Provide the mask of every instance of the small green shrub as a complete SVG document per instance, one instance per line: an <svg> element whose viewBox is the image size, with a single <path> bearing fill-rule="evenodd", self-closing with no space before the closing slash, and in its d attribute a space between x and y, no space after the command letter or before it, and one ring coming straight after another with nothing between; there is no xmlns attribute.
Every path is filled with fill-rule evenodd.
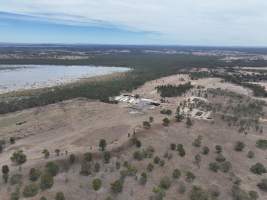
<svg viewBox="0 0 267 200"><path fill-rule="evenodd" d="M237 143L236 141L235 148L234 146L235 151L243 151L244 147L245 149L245 144L243 142L239 141Z"/></svg>
<svg viewBox="0 0 267 200"><path fill-rule="evenodd" d="M192 145L195 147L201 147L202 140L202 136L198 136L193 142Z"/></svg>
<svg viewBox="0 0 267 200"><path fill-rule="evenodd" d="M65 197L63 192L57 192L55 198L55 200L65 200Z"/></svg>
<svg viewBox="0 0 267 200"><path fill-rule="evenodd" d="M69 158L69 162L70 164L74 164L76 160L76 156L74 154L70 154Z"/></svg>
<svg viewBox="0 0 267 200"><path fill-rule="evenodd" d="M143 154L139 151L135 151L133 154L133 158L136 160L140 161L143 160Z"/></svg>
<svg viewBox="0 0 267 200"><path fill-rule="evenodd" d="M119 193L121 193L123 190L123 180L121 179L119 179L117 180L112 183L111 184L111 191L116 194Z"/></svg>
<svg viewBox="0 0 267 200"><path fill-rule="evenodd" d="M215 147L216 153L221 154L223 150L222 146L220 145L216 145Z"/></svg>
<svg viewBox="0 0 267 200"><path fill-rule="evenodd" d="M217 164L219 163L213 162L209 164L209 169L214 172L218 172L218 171L220 168L221 167Z"/></svg>
<svg viewBox="0 0 267 200"><path fill-rule="evenodd" d="M83 161L81 164L80 175L87 176L89 176L91 173L91 164L87 162Z"/></svg>
<svg viewBox="0 0 267 200"><path fill-rule="evenodd" d="M204 155L208 155L210 150L209 149L207 146L204 146L202 149L202 154Z"/></svg>
<svg viewBox="0 0 267 200"><path fill-rule="evenodd" d="M102 184L102 181L100 179L96 178L97 179L93 179L92 184L93 189L96 191L97 191L101 188Z"/></svg>
<svg viewBox="0 0 267 200"><path fill-rule="evenodd" d="M106 150L103 154L103 158L105 163L109 163L111 158L111 153L107 151Z"/></svg>
<svg viewBox="0 0 267 200"><path fill-rule="evenodd" d="M52 188L52 187L54 183L53 176L49 173L45 172L47 173L42 174L40 180L40 186L41 190L44 190Z"/></svg>
<svg viewBox="0 0 267 200"><path fill-rule="evenodd" d="M17 187L14 192L11 193L10 200L19 200L20 198L20 189L21 188Z"/></svg>
<svg viewBox="0 0 267 200"><path fill-rule="evenodd" d="M160 162L160 158L157 156L155 156L153 161L155 165L156 164L159 164Z"/></svg>
<svg viewBox="0 0 267 200"><path fill-rule="evenodd" d="M172 115L172 111L168 109L164 109L160 111L161 114L168 115Z"/></svg>
<svg viewBox="0 0 267 200"><path fill-rule="evenodd" d="M168 177L163 177L160 181L160 185L159 186L164 189L166 190L170 188L171 184L171 179Z"/></svg>
<svg viewBox="0 0 267 200"><path fill-rule="evenodd" d="M169 118L164 118L163 121L163 126L169 126L170 122Z"/></svg>
<svg viewBox="0 0 267 200"><path fill-rule="evenodd" d="M150 122L146 121L143 121L143 127L146 129L150 129L151 127L151 126Z"/></svg>
<svg viewBox="0 0 267 200"><path fill-rule="evenodd" d="M172 151L176 150L176 144L172 143L170 144L170 148Z"/></svg>
<svg viewBox="0 0 267 200"><path fill-rule="evenodd" d="M220 196L220 191L218 186L216 185L211 185L211 186L208 191L210 195L212 200L214 199L215 200Z"/></svg>
<svg viewBox="0 0 267 200"><path fill-rule="evenodd" d="M40 170L35 168L31 168L29 174L29 179L32 181L37 181L41 175L41 171Z"/></svg>
<svg viewBox="0 0 267 200"><path fill-rule="evenodd" d="M58 174L59 170L59 166L53 162L51 161L52 162L48 162L45 167L46 168L46 172L50 173L52 176L56 176Z"/></svg>
<svg viewBox="0 0 267 200"><path fill-rule="evenodd" d="M249 195L251 200L257 200L259 197L258 193L255 191L249 191Z"/></svg>
<svg viewBox="0 0 267 200"><path fill-rule="evenodd" d="M174 169L173 173L172 174L173 178L175 179L179 179L181 175L181 171L178 169Z"/></svg>
<svg viewBox="0 0 267 200"><path fill-rule="evenodd" d="M37 195L39 189L37 185L33 183L31 184L30 184L24 187L23 192L23 196L27 198L30 197L35 197L33 196Z"/></svg>
<svg viewBox="0 0 267 200"><path fill-rule="evenodd" d="M193 187L190 193L190 200L208 200L210 199L209 196L208 192L202 189L201 187L197 186L193 186Z"/></svg>
<svg viewBox="0 0 267 200"><path fill-rule="evenodd" d="M186 187L184 182L179 182L178 187L178 191L180 194L184 194L186 191Z"/></svg>
<svg viewBox="0 0 267 200"><path fill-rule="evenodd" d="M256 143L256 145L259 149L266 150L267 150L267 140L260 139L260 141L259 139Z"/></svg>
<svg viewBox="0 0 267 200"><path fill-rule="evenodd" d="M254 174L261 175L267 172L267 171L263 164L259 163L257 163L251 167L250 170L250 171L254 173Z"/></svg>
<svg viewBox="0 0 267 200"><path fill-rule="evenodd" d="M20 174L15 174L11 176L10 180L10 184L12 185L21 184L22 182L22 175Z"/></svg>
<svg viewBox="0 0 267 200"><path fill-rule="evenodd" d="M240 188L239 186L235 185L232 187L232 196L233 200L250 200L250 197L248 193Z"/></svg>
<svg viewBox="0 0 267 200"><path fill-rule="evenodd" d="M145 185L147 182L147 175L144 171L140 176L140 177L139 181L141 185Z"/></svg>
<svg viewBox="0 0 267 200"><path fill-rule="evenodd" d="M88 152L86 154L85 152L83 156L84 160L84 161L89 162L93 161L92 160L92 153Z"/></svg>
<svg viewBox="0 0 267 200"><path fill-rule="evenodd" d="M260 183L257 184L258 188L266 192L267 192L267 179L262 179Z"/></svg>
<svg viewBox="0 0 267 200"><path fill-rule="evenodd" d="M220 164L220 170L225 173L229 172L232 167L232 166L231 162L227 161L223 162Z"/></svg>
<svg viewBox="0 0 267 200"><path fill-rule="evenodd" d="M99 163L97 161L94 165L94 172L97 173L99 172L101 167Z"/></svg>
<svg viewBox="0 0 267 200"><path fill-rule="evenodd" d="M248 151L247 156L247 157L251 159L255 157L255 153L252 151Z"/></svg>
<svg viewBox="0 0 267 200"><path fill-rule="evenodd" d="M216 159L217 162L223 162L227 159L221 154L218 154L215 159Z"/></svg>
<svg viewBox="0 0 267 200"><path fill-rule="evenodd" d="M177 150L180 156L183 157L184 157L186 153L184 148L182 144L178 144L177 146Z"/></svg>
<svg viewBox="0 0 267 200"><path fill-rule="evenodd" d="M196 177L195 176L192 172L188 171L187 173L186 171L186 181L190 183L193 182Z"/></svg>
<svg viewBox="0 0 267 200"><path fill-rule="evenodd" d="M154 168L154 165L151 163L150 162L147 166L147 170L148 172L152 172Z"/></svg>

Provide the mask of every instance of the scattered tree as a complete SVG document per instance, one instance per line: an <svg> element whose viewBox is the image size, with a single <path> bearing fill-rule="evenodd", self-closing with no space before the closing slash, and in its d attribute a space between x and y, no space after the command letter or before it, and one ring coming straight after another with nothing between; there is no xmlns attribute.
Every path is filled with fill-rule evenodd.
<svg viewBox="0 0 267 200"><path fill-rule="evenodd" d="M267 140L260 139L260 141L259 139L256 143L256 145L259 149L266 150L267 150Z"/></svg>
<svg viewBox="0 0 267 200"><path fill-rule="evenodd" d="M121 193L123 189L123 180L121 179L119 179L117 180L112 183L111 184L111 191L116 194L119 193Z"/></svg>
<svg viewBox="0 0 267 200"><path fill-rule="evenodd" d="M266 192L267 192L267 179L262 179L260 183L257 184L258 188Z"/></svg>
<svg viewBox="0 0 267 200"><path fill-rule="evenodd" d="M166 190L169 189L170 185L171 187L171 179L168 177L163 177L160 181L160 185L159 186L164 189Z"/></svg>
<svg viewBox="0 0 267 200"><path fill-rule="evenodd" d="M19 151L14 152L11 157L11 161L17 165L19 165L21 168L21 165L25 163L27 161L27 157L26 156L23 152L22 150L17 150Z"/></svg>
<svg viewBox="0 0 267 200"><path fill-rule="evenodd" d="M250 171L254 173L254 174L261 175L265 173L267 173L267 171L263 164L259 163L257 163L251 167L250 170Z"/></svg>
<svg viewBox="0 0 267 200"><path fill-rule="evenodd" d="M51 174L46 172L47 173L42 174L40 180L40 186L41 190L44 190L49 189L53 186L54 182L53 177Z"/></svg>
<svg viewBox="0 0 267 200"><path fill-rule="evenodd" d="M154 167L155 166L151 163L150 162L147 166L147 171L149 172L153 171Z"/></svg>
<svg viewBox="0 0 267 200"><path fill-rule="evenodd" d="M169 126L170 122L170 120L168 118L164 118L163 121L163 126Z"/></svg>
<svg viewBox="0 0 267 200"><path fill-rule="evenodd" d="M110 152L106 151L103 153L103 158L105 163L109 163L110 161L111 156Z"/></svg>
<svg viewBox="0 0 267 200"><path fill-rule="evenodd" d="M56 156L59 156L60 154L60 150L58 149L55 150Z"/></svg>
<svg viewBox="0 0 267 200"><path fill-rule="evenodd" d="M193 123L190 117L187 117L186 122L186 127L189 128L193 125Z"/></svg>
<svg viewBox="0 0 267 200"><path fill-rule="evenodd" d="M197 154L195 157L194 163L198 166L199 169L200 167L201 158L200 154Z"/></svg>
<svg viewBox="0 0 267 200"><path fill-rule="evenodd" d="M172 151L176 150L176 144L172 143L170 144L170 148Z"/></svg>
<svg viewBox="0 0 267 200"><path fill-rule="evenodd" d="M139 181L141 185L145 185L147 181L147 175L144 171L140 176L140 177Z"/></svg>
<svg viewBox="0 0 267 200"><path fill-rule="evenodd" d="M7 183L8 181L9 173L9 169L8 165L3 165L2 168L2 174L4 182Z"/></svg>
<svg viewBox="0 0 267 200"><path fill-rule="evenodd" d="M89 162L93 161L92 160L92 153L88 152L86 153L85 153L83 157L84 157L84 161Z"/></svg>
<svg viewBox="0 0 267 200"><path fill-rule="evenodd" d="M55 200L65 200L65 197L63 192L57 192L55 198Z"/></svg>
<svg viewBox="0 0 267 200"><path fill-rule="evenodd" d="M48 159L50 155L50 152L46 149L45 148L42 152L44 156L45 159Z"/></svg>
<svg viewBox="0 0 267 200"><path fill-rule="evenodd" d="M76 156L74 154L70 154L69 159L70 164L74 164L76 159Z"/></svg>
<svg viewBox="0 0 267 200"><path fill-rule="evenodd" d="M173 178L175 179L179 179L181 175L181 171L178 169L174 169L173 173L172 174Z"/></svg>
<svg viewBox="0 0 267 200"><path fill-rule="evenodd" d="M218 172L218 171L220 167L216 162L211 162L209 165L209 169L214 172Z"/></svg>
<svg viewBox="0 0 267 200"><path fill-rule="evenodd" d="M190 183L193 182L196 177L195 176L192 172L188 171L187 173L186 171L186 181Z"/></svg>
<svg viewBox="0 0 267 200"><path fill-rule="evenodd" d="M31 168L29 172L29 179L34 182L35 181L37 181L41 175L41 171L40 170L35 168Z"/></svg>
<svg viewBox="0 0 267 200"><path fill-rule="evenodd" d="M223 149L221 145L216 145L215 148L217 154L223 153L222 152Z"/></svg>
<svg viewBox="0 0 267 200"><path fill-rule="evenodd" d="M53 162L51 161L52 162L48 162L45 167L46 167L46 172L52 175L52 176L56 176L58 174L59 170L59 166Z"/></svg>
<svg viewBox="0 0 267 200"><path fill-rule="evenodd" d="M198 186L193 186L193 187L190 193L190 200L209 200L210 198L208 192L207 192L200 187Z"/></svg>
<svg viewBox="0 0 267 200"><path fill-rule="evenodd" d="M101 188L102 184L102 181L100 179L96 178L97 179L93 179L92 184L93 189L96 191L97 191Z"/></svg>
<svg viewBox="0 0 267 200"><path fill-rule="evenodd" d="M177 146L177 150L180 156L183 157L184 157L186 153L185 154L185 150L182 144L178 144Z"/></svg>
<svg viewBox="0 0 267 200"><path fill-rule="evenodd" d="M151 126L150 122L146 121L143 121L143 127L146 129L150 129L151 127Z"/></svg>
<svg viewBox="0 0 267 200"><path fill-rule="evenodd" d="M100 150L104 152L106 148L107 144L105 139L101 139L99 142L99 144Z"/></svg>
<svg viewBox="0 0 267 200"><path fill-rule="evenodd" d="M247 157L251 159L255 157L255 153L254 152L250 150L249 152L248 150Z"/></svg>
<svg viewBox="0 0 267 200"><path fill-rule="evenodd" d="M9 138L10 144L15 144L15 137L11 137Z"/></svg>
<svg viewBox="0 0 267 200"><path fill-rule="evenodd" d="M198 136L193 142L192 145L196 147L201 147L202 140L202 136Z"/></svg>
<svg viewBox="0 0 267 200"><path fill-rule="evenodd" d="M100 165L97 161L94 166L94 170L97 174L100 170Z"/></svg>
<svg viewBox="0 0 267 200"><path fill-rule="evenodd" d="M235 151L243 151L244 147L245 149L245 144L243 142L239 141L237 143L236 141L235 148L234 146Z"/></svg>
<svg viewBox="0 0 267 200"><path fill-rule="evenodd" d="M208 155L210 150L209 149L207 146L204 146L202 149L202 154L204 155Z"/></svg>
<svg viewBox="0 0 267 200"><path fill-rule="evenodd" d="M30 184L24 187L23 192L23 196L27 198L36 196L38 192L39 188L38 187L35 183L31 183L33 184Z"/></svg>

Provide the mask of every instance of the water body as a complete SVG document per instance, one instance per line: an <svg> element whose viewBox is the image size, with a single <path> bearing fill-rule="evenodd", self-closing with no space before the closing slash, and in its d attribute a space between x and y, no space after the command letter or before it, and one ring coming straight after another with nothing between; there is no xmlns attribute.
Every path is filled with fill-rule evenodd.
<svg viewBox="0 0 267 200"><path fill-rule="evenodd" d="M121 67L114 67L92 66L74 66L52 65L0 65L0 94L6 93L11 91L15 91L29 89L48 87L60 85L77 81L81 79L103 75L111 74L117 72L125 72L130 70L129 68Z"/></svg>

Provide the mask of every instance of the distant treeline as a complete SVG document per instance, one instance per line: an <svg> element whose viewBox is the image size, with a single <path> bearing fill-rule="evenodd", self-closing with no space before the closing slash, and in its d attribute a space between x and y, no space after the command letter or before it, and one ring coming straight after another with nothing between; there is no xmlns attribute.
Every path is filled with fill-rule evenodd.
<svg viewBox="0 0 267 200"><path fill-rule="evenodd" d="M157 91L160 93L161 97L174 97L181 96L189 90L193 88L193 87L189 81L188 83L177 85L179 86L171 85L163 85L156 87Z"/></svg>
<svg viewBox="0 0 267 200"><path fill-rule="evenodd" d="M142 85L147 81L153 80L162 77L178 73L182 69L199 68L203 67L210 68L217 68L229 66L229 63L226 63L216 57L208 56L178 55L163 55L141 54L115 54L111 55L95 55L88 59L78 60L69 60L47 59L43 60L37 59L24 59L20 60L16 59L12 60L0 60L0 64L42 64L65 65L85 65L129 67L134 69L125 76L118 77L111 80L107 80L83 83L78 85L57 87L53 88L53 90L43 90L40 92L33 92L29 94L17 96L12 98L5 95L0 96L0 114L11 112L33 107L46 105L78 97L85 97L91 99L98 99L107 102L110 96L118 95L122 91L130 91Z"/></svg>
<svg viewBox="0 0 267 200"><path fill-rule="evenodd" d="M194 80L195 79L211 77L216 77L221 78L227 82L233 83L247 88L252 90L255 97L267 97L267 92L263 86L257 84L249 83L250 82L259 82L264 80L265 82L267 79L267 78L266 74L253 75L243 74L231 74L227 73L209 72L192 72L194 73L190 73L190 77Z"/></svg>

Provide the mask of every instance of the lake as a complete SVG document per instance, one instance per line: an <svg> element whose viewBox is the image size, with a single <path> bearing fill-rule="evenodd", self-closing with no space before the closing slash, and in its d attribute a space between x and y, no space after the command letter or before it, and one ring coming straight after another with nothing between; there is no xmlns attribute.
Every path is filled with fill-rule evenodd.
<svg viewBox="0 0 267 200"><path fill-rule="evenodd" d="M49 87L60 85L77 81L81 79L86 78L98 76L111 74L117 72L126 72L131 69L124 67L115 67L93 66L75 66L53 65L0 65L0 94L6 93L11 91L15 91L29 89Z"/></svg>

